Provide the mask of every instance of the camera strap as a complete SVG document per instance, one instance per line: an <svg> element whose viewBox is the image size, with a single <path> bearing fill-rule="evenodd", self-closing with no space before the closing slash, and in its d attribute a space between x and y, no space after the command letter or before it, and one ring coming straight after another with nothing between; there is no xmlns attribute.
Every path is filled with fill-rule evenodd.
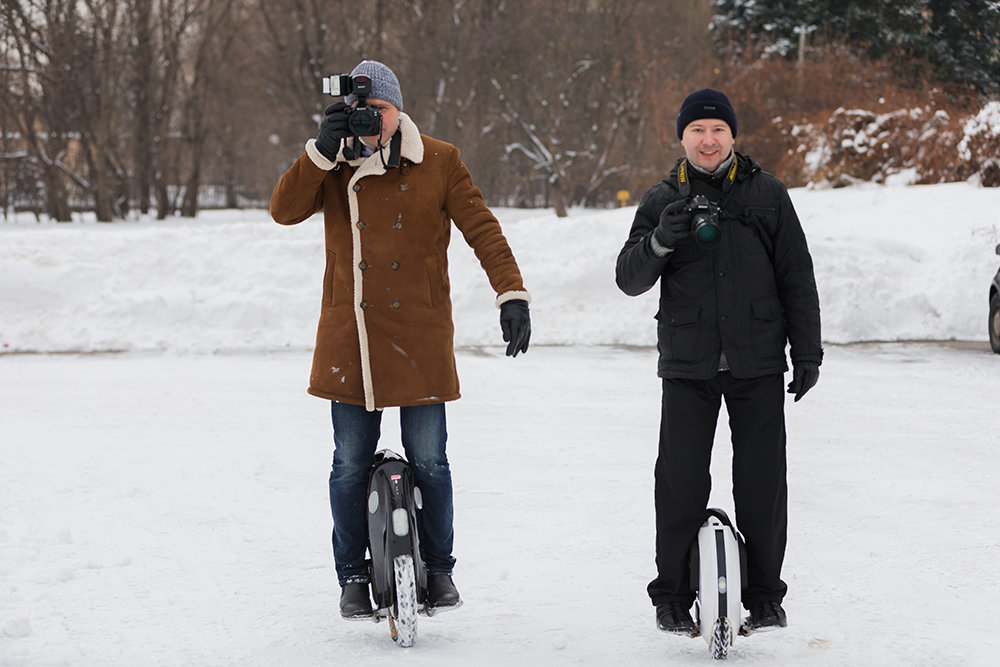
<svg viewBox="0 0 1000 667"><path fill-rule="evenodd" d="M743 203L729 194L734 184L738 166L738 156L734 155L733 160L722 183L722 193L716 204L725 215L755 229L769 256L773 262L774 251L770 236L762 223L749 213ZM687 158L683 158L679 164L677 173L679 193L686 199L691 196L692 188L688 172Z"/></svg>
<svg viewBox="0 0 1000 667"><path fill-rule="evenodd" d="M399 166L401 151L401 143L402 139L401 130L397 130L391 138L389 144L389 158L387 163L384 154L384 147L379 141L378 150L382 162L383 168L388 169L396 168Z"/></svg>
<svg viewBox="0 0 1000 667"><path fill-rule="evenodd" d="M678 192L685 200L691 196L691 185L687 168L687 159L685 158L680 161L678 168Z"/></svg>
<svg viewBox="0 0 1000 667"><path fill-rule="evenodd" d="M361 155L360 140L356 135L353 139L353 147L351 144L351 138L343 138L343 147L342 152L346 160L352 161Z"/></svg>
<svg viewBox="0 0 1000 667"><path fill-rule="evenodd" d="M687 198L691 196L692 190L690 179L688 172L688 162L687 158L683 158L678 165L677 177L678 181L678 190L682 197ZM722 183L722 190L724 196L731 190L734 183L739 164L739 158L734 153L731 164Z"/></svg>

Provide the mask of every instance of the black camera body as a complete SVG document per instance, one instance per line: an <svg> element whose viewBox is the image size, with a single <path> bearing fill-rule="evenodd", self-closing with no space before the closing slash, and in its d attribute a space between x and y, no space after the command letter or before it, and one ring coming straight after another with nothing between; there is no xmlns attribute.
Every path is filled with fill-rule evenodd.
<svg viewBox="0 0 1000 667"><path fill-rule="evenodd" d="M721 234L719 223L719 206L709 201L705 195L697 194L692 196L685 210L691 213L691 225L692 233L699 244L705 247L715 246L719 241Z"/></svg>
<svg viewBox="0 0 1000 667"><path fill-rule="evenodd" d="M381 134L382 120L381 112L377 108L369 106L366 102L371 92L371 79L366 75L359 75L352 77L348 74L338 74L323 78L323 92L338 97L353 94L358 98L356 105L347 109L348 117L348 128L352 135L360 137L376 136Z"/></svg>

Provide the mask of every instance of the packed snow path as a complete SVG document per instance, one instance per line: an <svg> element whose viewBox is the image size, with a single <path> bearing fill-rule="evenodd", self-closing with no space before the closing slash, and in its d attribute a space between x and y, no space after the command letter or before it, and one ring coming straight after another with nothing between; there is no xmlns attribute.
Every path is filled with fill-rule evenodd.
<svg viewBox="0 0 1000 667"><path fill-rule="evenodd" d="M330 523L326 488L332 443L326 402L304 394L309 353L275 354L0 355L0 665L395 665L401 650L389 639L386 625L340 621L329 544ZM994 512L1000 475L1000 438L995 425L1000 387L1000 357L978 343L962 346L915 344L828 346L819 384L798 404L788 403L790 531L786 564L788 629L735 641L729 662L768 665L993 665L1000 645L991 624L1000 614L1000 517ZM653 574L652 469L656 451L659 389L652 348L535 347L512 361L498 347L463 349L458 358L465 398L449 406L450 453L456 490L456 575L466 605L453 613L419 620L419 641L404 657L412 665L704 664L710 660L705 642L658 633L644 587ZM715 454L713 503L731 511L728 434L723 413ZM396 413L384 419L383 444L399 442Z"/></svg>

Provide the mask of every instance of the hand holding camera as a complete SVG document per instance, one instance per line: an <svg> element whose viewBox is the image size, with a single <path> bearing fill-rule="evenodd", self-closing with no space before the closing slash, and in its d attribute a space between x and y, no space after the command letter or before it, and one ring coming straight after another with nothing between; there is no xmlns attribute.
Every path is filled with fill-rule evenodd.
<svg viewBox="0 0 1000 667"><path fill-rule="evenodd" d="M694 195L691 199L687 208L691 215L691 230L700 245L707 248L714 247L718 242L720 237L719 216L719 207L710 201L703 195Z"/></svg>
<svg viewBox="0 0 1000 667"><path fill-rule="evenodd" d="M321 120L315 144L317 150L330 161L335 161L340 148L342 139L351 136L348 124L348 106L343 102L339 102L327 107Z"/></svg>
<svg viewBox="0 0 1000 667"><path fill-rule="evenodd" d="M380 135L382 127L382 119L380 109L368 105L367 100L372 90L372 78L363 74L352 77L346 74L338 74L327 77L323 80L323 91L336 97L354 95L357 99L357 103L353 106L345 105L347 136L367 137Z"/></svg>
<svg viewBox="0 0 1000 667"><path fill-rule="evenodd" d="M685 200L678 200L665 207L661 213L658 225L655 229L654 233L659 244L666 248L673 249L680 240L691 233L691 214Z"/></svg>
<svg viewBox="0 0 1000 667"><path fill-rule="evenodd" d="M673 249L682 238L692 234L700 246L707 248L715 247L720 239L719 214L719 207L710 201L703 195L693 195L689 200L675 201L665 207L661 214L659 224L654 231L657 241L664 247Z"/></svg>

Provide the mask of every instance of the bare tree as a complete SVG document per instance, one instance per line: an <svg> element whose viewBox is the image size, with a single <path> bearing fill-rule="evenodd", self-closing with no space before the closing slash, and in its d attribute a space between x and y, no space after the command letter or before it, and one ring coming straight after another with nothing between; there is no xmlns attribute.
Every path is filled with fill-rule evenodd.
<svg viewBox="0 0 1000 667"><path fill-rule="evenodd" d="M513 33L536 45L534 49L515 49L507 55L513 62L491 79L498 103L497 113L507 162L522 174L521 185L541 176L558 217L566 216L570 203L583 204L593 199L612 176L629 171L631 158L626 152L620 136L637 118L638 83L627 56L631 55L628 33L640 27L634 20L639 2L579 2L565 0L538 7L528 16L523 14ZM568 21L574 26L574 40L554 41L546 38L560 23Z"/></svg>
<svg viewBox="0 0 1000 667"><path fill-rule="evenodd" d="M98 221L108 222L121 217L125 196L118 196L126 179L118 148L119 135L117 129L121 115L120 102L124 69L121 55L121 9L119 3L96 0L84 0L78 5L80 12L77 17L82 56L73 68L75 73L73 105L78 116L81 145L89 172L88 189Z"/></svg>
<svg viewBox="0 0 1000 667"><path fill-rule="evenodd" d="M198 18L193 48L194 52L185 80L185 98L183 110L184 131L183 136L187 156L188 172L184 184L184 197L180 213L186 217L196 217L198 210L198 197L202 180L203 159L209 135L220 126L208 112L214 99L219 95L221 78L233 69L239 70L227 58L243 23L240 14L235 11L233 0L225 0L206 4Z"/></svg>
<svg viewBox="0 0 1000 667"><path fill-rule="evenodd" d="M154 154L148 132L153 127L154 109L154 69L155 47L153 19L153 0L131 0L131 6L126 15L130 18L129 33L129 52L133 54L131 60L131 68L128 87L134 96L131 124L132 168L133 172L131 194L139 211L144 214L149 213L151 203L150 194L153 182Z"/></svg>
<svg viewBox="0 0 1000 667"><path fill-rule="evenodd" d="M46 215L59 222L72 220L66 181L71 172L65 162L71 133L65 104L59 95L67 86L66 69L74 59L68 52L76 43L71 2L26 3L9 0L3 0L1 7L6 28L4 44L9 94L2 96L6 116L16 125L25 154L24 164L42 185Z"/></svg>
<svg viewBox="0 0 1000 667"><path fill-rule="evenodd" d="M255 61L259 65L252 70L254 78L266 93L273 107L291 116L298 127L314 129L322 108L320 77L352 67L359 57L363 46L371 38L377 40L378 30L368 27L376 24L367 20L380 13L369 9L369 5L343 0L258 0L256 7L257 18L263 26L261 37L254 52Z"/></svg>
<svg viewBox="0 0 1000 667"><path fill-rule="evenodd" d="M352 0L33 0L3 0L7 37L3 55L17 65L6 73L5 89L22 93L28 104L20 105L5 98L5 118L14 119L54 214L66 219L69 190L86 192L100 220L123 216L130 205L148 212L154 195L158 218L179 210L187 216L197 213L202 183L225 184L229 204L237 202L237 182L256 192L267 189L312 132L325 104L318 82L323 75L348 70L362 57L383 60L400 75L409 112L424 131L457 144L489 200L501 203L553 203L562 214L572 204L607 202L608 191L635 177L634 150L648 129L636 108L649 64L636 60L655 50L657 38L646 38L643 51L636 36L650 25L669 27L678 10L636 0L412 0L359 2ZM707 6L707 0L689 0L691 8ZM570 29L574 39L552 39Z"/></svg>
<svg viewBox="0 0 1000 667"><path fill-rule="evenodd" d="M722 87L741 108L741 145L767 157L786 153L787 138L774 125L774 99L787 90L783 76L765 62L734 62L716 54L706 38L714 0L683 0L668 3L626 0L141 0L0 0L0 143L3 171L0 187L5 207L12 197L43 199L46 215L68 221L74 208L90 208L101 221L124 217L133 206L145 213L155 206L158 219L177 212L194 217L207 195L225 189L224 205L262 204L282 171L300 152L330 98L322 96L320 78L348 70L363 58L382 60L400 76L407 112L424 132L457 145L487 200L494 205L552 206L563 216L575 205L614 206L618 190L642 191L668 171L679 153L674 126L677 106L691 88Z"/></svg>
<svg viewBox="0 0 1000 667"><path fill-rule="evenodd" d="M180 86L182 67L186 51L187 34L192 31L205 0L157 0L157 6L154 14L155 46L158 62L146 84L153 92L153 115L146 131L138 130L135 140L147 143L150 159L153 166L152 180L158 220L165 218L177 208L176 200L171 197L170 186L178 184L180 179L179 151L171 147L171 139L178 134L177 109L180 104Z"/></svg>

